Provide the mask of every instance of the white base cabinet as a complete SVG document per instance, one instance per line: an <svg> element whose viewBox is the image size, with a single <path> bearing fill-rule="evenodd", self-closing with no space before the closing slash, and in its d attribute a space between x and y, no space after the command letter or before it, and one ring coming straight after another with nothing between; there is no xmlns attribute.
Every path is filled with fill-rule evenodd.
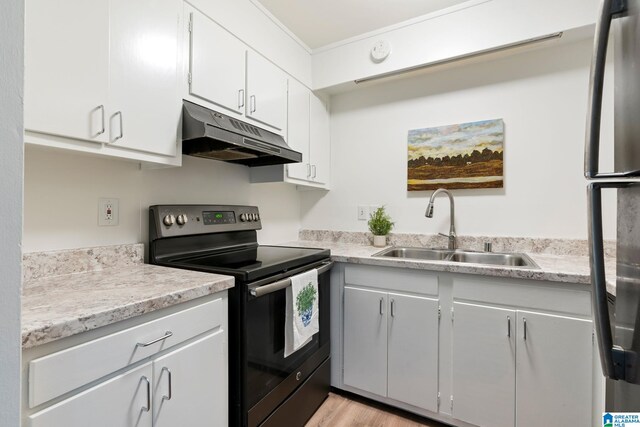
<svg viewBox="0 0 640 427"><path fill-rule="evenodd" d="M24 389L23 414L25 426L40 427L82 427L86 426L107 427L157 427L187 425L228 426L228 366L227 297L225 291L220 293L131 319L58 341L29 349L23 353L23 385Z"/></svg>
<svg viewBox="0 0 640 427"><path fill-rule="evenodd" d="M559 425L599 427L604 404L604 383L593 331L590 289L585 285L487 277L450 273L430 273L417 270L362 265L340 264L333 269L332 279L340 283L340 295L333 300L334 308L332 340L334 363L332 377L333 386L449 424L458 426L535 427L548 424L549 416Z"/></svg>
<svg viewBox="0 0 640 427"><path fill-rule="evenodd" d="M152 427L151 402L152 363L147 363L126 373L115 377L29 417L29 427L106 427L121 426Z"/></svg>

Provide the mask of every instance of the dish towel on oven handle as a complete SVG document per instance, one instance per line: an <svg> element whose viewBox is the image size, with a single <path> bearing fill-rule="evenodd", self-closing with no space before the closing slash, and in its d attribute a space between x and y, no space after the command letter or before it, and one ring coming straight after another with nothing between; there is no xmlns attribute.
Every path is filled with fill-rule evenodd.
<svg viewBox="0 0 640 427"><path fill-rule="evenodd" d="M319 331L319 310L318 302L319 298L318 285L318 274L316 268L292 277L291 278L291 286L286 289L286 307L285 336L284 357L287 357L311 341L313 335Z"/></svg>

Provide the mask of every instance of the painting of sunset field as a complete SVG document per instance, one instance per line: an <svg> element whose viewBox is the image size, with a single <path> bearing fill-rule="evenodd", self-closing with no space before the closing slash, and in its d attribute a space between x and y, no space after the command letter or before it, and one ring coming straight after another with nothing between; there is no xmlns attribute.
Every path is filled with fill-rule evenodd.
<svg viewBox="0 0 640 427"><path fill-rule="evenodd" d="M408 191L418 191L433 190L439 188L456 189L503 188L503 169L504 123L502 119L494 119L453 125L411 130L408 134Z"/></svg>

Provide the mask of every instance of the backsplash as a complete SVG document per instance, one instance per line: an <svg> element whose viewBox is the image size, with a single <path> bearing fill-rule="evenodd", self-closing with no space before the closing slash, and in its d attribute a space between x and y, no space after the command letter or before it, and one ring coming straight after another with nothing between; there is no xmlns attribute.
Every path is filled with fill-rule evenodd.
<svg viewBox="0 0 640 427"><path fill-rule="evenodd" d="M491 242L493 252L514 252L537 253L559 255L588 256L588 243L586 239L564 239L542 238L516 237L463 236L462 236L457 236L458 247L471 250L483 250L485 242ZM365 232L357 232L322 230L300 230L299 235L299 240L320 241L328 241L336 243L371 245L373 237L371 233ZM395 233L390 233L388 237L388 244L396 246L409 246L447 248L448 238L438 235ZM616 249L615 241L604 241L605 257L615 257Z"/></svg>
<svg viewBox="0 0 640 427"><path fill-rule="evenodd" d="M55 251L23 253L23 280L26 281L40 278L75 273L79 273L110 268L134 265L143 263L144 251L144 244L139 243L135 244L104 246Z"/></svg>

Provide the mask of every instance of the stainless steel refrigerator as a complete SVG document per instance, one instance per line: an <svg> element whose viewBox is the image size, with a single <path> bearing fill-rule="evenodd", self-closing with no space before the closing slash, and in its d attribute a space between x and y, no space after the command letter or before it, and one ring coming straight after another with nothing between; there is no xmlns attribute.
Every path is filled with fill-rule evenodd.
<svg viewBox="0 0 640 427"><path fill-rule="evenodd" d="M588 199L591 278L593 288L594 319L603 371L608 378L606 411L640 412L640 281L640 0L603 0L597 21L590 84L590 92L585 155L585 175L588 180ZM614 171L600 172L598 166L603 85L608 43L613 47L614 99ZM602 191L617 191L617 221L616 297L607 294L606 285L607 273L604 266L602 219Z"/></svg>

